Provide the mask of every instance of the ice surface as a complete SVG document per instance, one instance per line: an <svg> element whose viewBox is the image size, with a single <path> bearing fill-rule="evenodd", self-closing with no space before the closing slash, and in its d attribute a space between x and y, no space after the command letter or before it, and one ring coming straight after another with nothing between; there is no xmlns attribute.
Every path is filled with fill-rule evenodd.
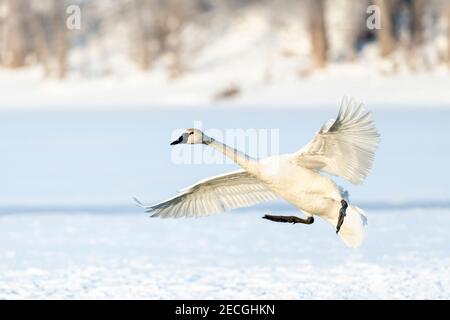
<svg viewBox="0 0 450 320"><path fill-rule="evenodd" d="M337 114L338 102L334 109L320 110L253 110L199 109L156 110L152 112L80 113L3 113L0 119L0 140L1 166L0 203L2 207L23 207L41 205L63 205L81 206L92 204L103 206L118 205L133 207L130 200L133 195L146 202L158 201L175 194L179 190L205 177L237 169L233 164L212 164L176 165L171 159L171 151L176 150L208 150L203 146L170 146L172 132L178 128L188 128L194 126L196 120L202 121L203 129L215 128L224 132L228 129L279 129L279 151L283 153L296 151L305 145L321 127L323 123ZM352 201L370 203L379 201L392 203L441 201L450 199L450 172L447 167L450 162L450 109L424 109L418 110L384 109L374 111L375 122L381 134L381 143L376 155L373 170L363 185L356 187L337 179L350 193ZM369 110L377 107L368 105Z"/></svg>

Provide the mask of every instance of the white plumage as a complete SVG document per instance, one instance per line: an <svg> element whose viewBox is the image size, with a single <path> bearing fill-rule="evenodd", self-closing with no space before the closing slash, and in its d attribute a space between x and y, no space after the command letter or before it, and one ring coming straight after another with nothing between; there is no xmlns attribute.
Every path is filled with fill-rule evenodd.
<svg viewBox="0 0 450 320"><path fill-rule="evenodd" d="M340 176L353 183L358 184L362 183L369 172L373 162L374 154L379 142L379 135L372 121L372 114L365 111L362 104L357 105L352 101L349 102L344 98L342 102L338 116L335 120L331 120L326 123L316 135L312 141L295 154L299 165L308 168L320 171L324 171L337 176Z"/></svg>
<svg viewBox="0 0 450 320"><path fill-rule="evenodd" d="M205 144L216 149L235 161L243 169L203 180L183 190L179 195L157 204L149 206L137 202L155 217L168 218L203 216L232 209L254 205L261 202L282 198L304 212L308 216L319 216L334 226L337 224L342 201L346 196L341 189L329 178L319 173L326 172L343 178L355 184L360 184L371 170L375 151L379 143L379 135L373 122L371 113L365 111L362 105L343 99L337 118L326 122L310 143L296 153L275 156L258 160L252 158L205 135L197 129L189 129L176 141L171 144ZM356 247L363 241L363 227L366 222L363 210L349 204L339 235L348 246Z"/></svg>
<svg viewBox="0 0 450 320"><path fill-rule="evenodd" d="M237 208L255 205L260 202L274 200L278 196L272 192L260 181L245 170L238 170L232 172L216 176L202 180L197 183L182 190L180 194L163 202L150 206L145 207L147 211L153 213L152 217L171 218L202 216L226 211Z"/></svg>

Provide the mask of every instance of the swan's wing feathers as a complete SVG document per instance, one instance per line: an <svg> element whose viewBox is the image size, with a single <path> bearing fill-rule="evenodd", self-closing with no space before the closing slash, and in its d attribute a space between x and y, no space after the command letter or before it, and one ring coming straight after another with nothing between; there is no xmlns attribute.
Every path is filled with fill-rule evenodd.
<svg viewBox="0 0 450 320"><path fill-rule="evenodd" d="M373 161L375 151L379 143L379 134L373 122L371 113L366 111L362 104L356 105L351 99L349 103L345 98L341 104L340 110L336 120L330 120L322 126L320 130L309 144L294 154L294 161L298 164L307 168L325 172L342 177L355 184L361 183L370 171Z"/></svg>
<svg viewBox="0 0 450 320"><path fill-rule="evenodd" d="M276 199L278 196L267 188L256 178L244 170L236 171L202 180L195 184L182 190L180 194L167 200L151 206L146 206L137 201L138 205L146 209L146 212L152 213L152 217L170 218L202 216L225 211L236 208L250 206L262 202Z"/></svg>

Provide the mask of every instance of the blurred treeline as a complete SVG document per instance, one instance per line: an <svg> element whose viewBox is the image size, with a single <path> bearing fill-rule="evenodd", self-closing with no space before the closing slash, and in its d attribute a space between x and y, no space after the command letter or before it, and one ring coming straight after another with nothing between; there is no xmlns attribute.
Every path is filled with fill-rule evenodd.
<svg viewBox="0 0 450 320"><path fill-rule="evenodd" d="M46 75L63 78L70 68L68 61L71 54L90 54L82 51L98 42L111 41L117 46L126 47L127 59L140 69L151 70L152 65L163 55L167 59L167 71L174 76L187 70L192 57L210 42L211 37L221 37L220 33L206 35L198 30L212 30L214 26L220 24L225 27L231 24L233 16L241 14L250 8L260 7L264 9L271 32L276 33L283 32L282 27L288 20L303 23L307 38L299 37L298 41L308 42L311 69L326 67L330 60L350 61L355 58L365 45L377 43L379 58L388 59L400 50L407 53L413 69L416 62L432 67L432 63L427 63L427 51L431 47L440 48L434 52L434 62L449 64L450 60L450 0L258 0L75 0L71 1L57 0L0 0L0 65L5 68L19 68L36 65L42 66ZM71 30L66 27L67 7L74 4L81 7L81 30ZM377 5L381 14L381 30L369 30L365 24L369 15L367 8L371 5ZM339 54L334 54L330 35L337 30L343 34Z"/></svg>

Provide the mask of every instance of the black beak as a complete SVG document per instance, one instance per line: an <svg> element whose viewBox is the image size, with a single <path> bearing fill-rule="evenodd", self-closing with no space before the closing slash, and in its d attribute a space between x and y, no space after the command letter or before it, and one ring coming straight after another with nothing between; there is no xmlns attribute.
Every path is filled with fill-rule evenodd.
<svg viewBox="0 0 450 320"><path fill-rule="evenodd" d="M171 145L175 145L181 143L183 140L183 136L180 136L179 138L171 143L169 144Z"/></svg>

